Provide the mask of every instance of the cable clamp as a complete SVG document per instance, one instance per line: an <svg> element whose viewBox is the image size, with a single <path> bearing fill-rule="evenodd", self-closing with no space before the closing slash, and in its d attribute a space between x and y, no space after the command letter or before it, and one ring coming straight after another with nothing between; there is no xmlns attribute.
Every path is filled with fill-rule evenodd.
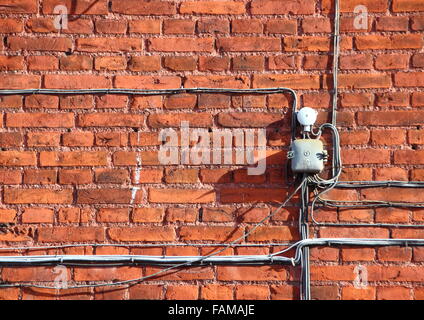
<svg viewBox="0 0 424 320"><path fill-rule="evenodd" d="M293 267L297 266L296 265L295 263L295 259L293 258L291 258L291 262Z"/></svg>
<svg viewBox="0 0 424 320"><path fill-rule="evenodd" d="M293 159L295 155L294 152L295 151L288 151L287 155L287 159Z"/></svg>

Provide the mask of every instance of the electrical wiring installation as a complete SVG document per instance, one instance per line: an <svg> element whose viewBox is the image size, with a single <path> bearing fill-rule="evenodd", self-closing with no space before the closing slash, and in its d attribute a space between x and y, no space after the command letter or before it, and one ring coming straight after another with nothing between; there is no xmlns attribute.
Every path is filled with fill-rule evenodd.
<svg viewBox="0 0 424 320"><path fill-rule="evenodd" d="M251 234L265 222L279 212L297 193L306 183L307 179L302 179L302 180L292 193L288 196L284 202L272 212L261 220L255 226L242 236L225 245L225 247L206 256L196 257L188 260L187 258L181 263L174 264L166 268L152 274L140 278L122 281L113 283L113 285L121 285L134 284L155 277L172 270L191 266L194 264L202 264L205 260L210 259L225 251L233 245L242 240L247 238ZM40 285L19 283L21 284L0 284L0 287L30 287L52 289L56 287ZM67 287L70 289L76 288L109 286L111 284L105 284L100 284L79 285ZM238 260L243 260L242 256L240 257L233 257L233 263ZM13 263L13 257L7 258L6 259L8 263ZM130 261L135 260L134 256L126 256ZM141 257L139 259L146 259L153 263L153 261L149 260L154 258L148 257L149 258ZM60 263L64 261L64 256L61 261L60 257L56 262ZM268 261L273 262L273 256L268 257ZM30 257L24 257L23 261L29 261ZM118 257L119 258L125 259L123 255ZM15 257L18 261L21 257ZM88 259L93 258L91 255ZM221 257L217 257L218 261ZM0 265L2 260L0 258ZM251 259L249 262L252 263Z"/></svg>

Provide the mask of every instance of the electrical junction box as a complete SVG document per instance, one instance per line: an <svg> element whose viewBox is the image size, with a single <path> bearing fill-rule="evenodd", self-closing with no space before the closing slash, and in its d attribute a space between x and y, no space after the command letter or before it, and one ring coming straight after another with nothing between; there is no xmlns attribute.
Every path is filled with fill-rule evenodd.
<svg viewBox="0 0 424 320"><path fill-rule="evenodd" d="M317 139L299 139L292 142L291 150L288 154L288 158L291 159L291 168L294 173L305 173L316 174L322 172L324 168L324 163L327 159L328 155L324 148L322 141Z"/></svg>

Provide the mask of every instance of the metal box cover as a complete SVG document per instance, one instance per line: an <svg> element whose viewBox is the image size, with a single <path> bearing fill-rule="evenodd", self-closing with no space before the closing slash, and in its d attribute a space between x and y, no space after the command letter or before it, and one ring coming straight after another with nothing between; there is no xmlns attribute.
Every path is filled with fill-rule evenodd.
<svg viewBox="0 0 424 320"><path fill-rule="evenodd" d="M291 148L291 154L290 158L292 159L291 164L292 171L295 173L320 173L324 168L324 160L326 157L326 153L324 149L322 141L317 139L298 139L293 142Z"/></svg>

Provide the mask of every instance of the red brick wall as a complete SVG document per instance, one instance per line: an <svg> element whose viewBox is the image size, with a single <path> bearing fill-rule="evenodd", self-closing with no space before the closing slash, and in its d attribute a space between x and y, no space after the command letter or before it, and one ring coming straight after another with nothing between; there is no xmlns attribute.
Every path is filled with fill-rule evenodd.
<svg viewBox="0 0 424 320"><path fill-rule="evenodd" d="M53 245L79 243L222 243L242 235L275 207L274 201L282 201L288 192L285 169L290 130L289 96L281 95L198 95L138 97L123 95L82 95L76 96L18 95L1 97L0 162L1 199L0 218L0 247ZM166 89L184 87L257 88L285 86L299 91L300 104L319 109L321 123L330 118L333 13L332 0L156 1L122 0L0 0L0 89L47 88L57 89L120 88ZM344 180L423 180L424 108L424 55L423 51L424 5L423 0L340 0L342 13L338 119L343 148ZM0 288L0 298L166 299L299 299L299 267L266 266L262 267L215 266L181 270L130 287L65 290ZM311 249L312 298L317 299L387 298L419 299L424 297L423 249L417 248L326 248ZM267 170L263 176L247 176L245 166L162 166L157 159L157 134L161 128L178 127L182 120L190 120L190 126L204 128L268 128ZM354 222L423 223L423 210L378 209L317 211L317 220L331 222ZM3 252L8 255L89 254L205 255L215 248L194 247L138 248L88 246L76 248ZM247 243L285 242L298 240L296 201L243 241ZM128 267L106 268L69 268L67 276L72 284L130 279L153 273L158 267ZM422 229L368 227L360 228L321 227L311 230L314 237L424 238ZM423 192L407 189L335 190L328 198L424 201ZM0 271L2 282L50 284L57 277L52 267L5 268ZM67 5L70 14L68 28L59 33L55 28L53 10L57 4ZM353 10L360 3L369 10L369 30L355 30ZM224 254L267 254L284 247L229 248ZM355 289L353 283L359 263L367 270L369 283L365 289ZM143 162L136 201L131 205L131 191L135 184L137 153Z"/></svg>

